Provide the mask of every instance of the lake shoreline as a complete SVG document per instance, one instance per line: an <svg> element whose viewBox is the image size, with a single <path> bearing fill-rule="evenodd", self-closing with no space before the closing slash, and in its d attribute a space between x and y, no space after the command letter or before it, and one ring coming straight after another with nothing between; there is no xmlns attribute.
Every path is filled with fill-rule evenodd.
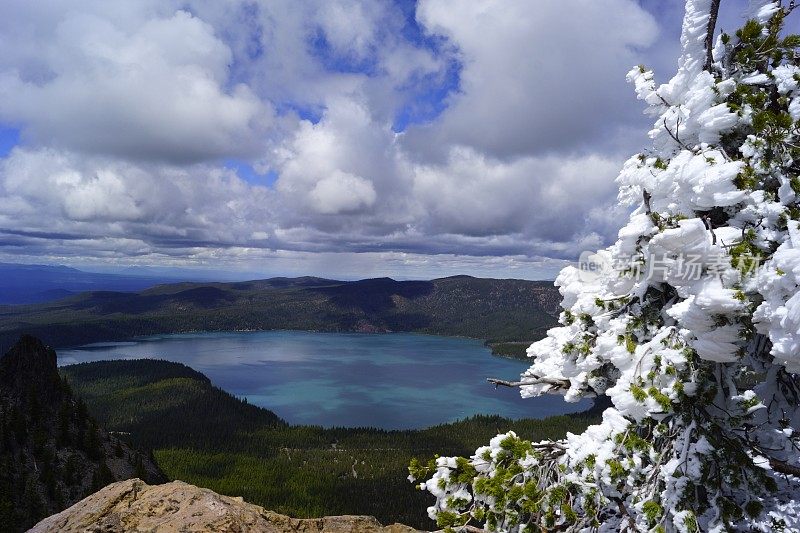
<svg viewBox="0 0 800 533"><path fill-rule="evenodd" d="M115 342L134 342L148 338L166 335L213 334L236 333L294 332L300 332L328 334L385 335L403 334L473 340L484 342L485 346L489 347L493 344L510 344L525 343L529 344L536 341L495 341L481 337L462 335L451 335L414 331L388 330L382 331L310 329L302 328L293 329L285 328L264 329L248 328L233 328L220 330L206 329L166 330L162 332L116 338L102 339L83 344L53 345L53 349L73 349L88 345Z"/></svg>
<svg viewBox="0 0 800 533"><path fill-rule="evenodd" d="M144 336L134 340L91 343L78 348L59 350L59 365L99 360L147 358L181 362L210 377L215 385L251 403L274 411L290 424L330 427L376 427L401 430L418 429L456 421L478 414L497 415L513 419L539 418L576 412L591 406L566 404L559 397L522 400L516 390L496 389L486 382L486 378L514 379L531 363L517 358L487 357L492 351L478 339L417 333L394 332L380 335L358 332L313 332L297 330L261 331L190 332Z"/></svg>

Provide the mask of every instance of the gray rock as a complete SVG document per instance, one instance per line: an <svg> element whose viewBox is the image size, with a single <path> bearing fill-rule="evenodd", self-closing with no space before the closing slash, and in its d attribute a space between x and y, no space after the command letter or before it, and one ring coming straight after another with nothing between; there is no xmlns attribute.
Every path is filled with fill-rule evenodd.
<svg viewBox="0 0 800 533"><path fill-rule="evenodd" d="M31 529L28 533L115 533L119 532L154 533L188 533L192 532L251 533L415 533L415 529L399 524L384 527L375 518L367 516L334 516L315 519L297 519L269 511L259 506L247 503L240 498L229 497L179 481L158 485L149 485L137 478L111 484L82 500L71 507L40 522Z"/></svg>

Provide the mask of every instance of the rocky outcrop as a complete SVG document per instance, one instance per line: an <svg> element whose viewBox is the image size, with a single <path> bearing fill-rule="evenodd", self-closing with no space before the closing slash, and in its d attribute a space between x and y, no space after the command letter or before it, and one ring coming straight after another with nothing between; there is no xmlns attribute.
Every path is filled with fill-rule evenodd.
<svg viewBox="0 0 800 533"><path fill-rule="evenodd" d="M69 385L58 373L55 352L33 337L23 336L0 360L0 531L23 531L44 517L61 510L111 482L136 477L144 478L152 482L165 481L162 473L149 457L132 449L100 428L89 415L85 404L73 394Z"/></svg>
<svg viewBox="0 0 800 533"><path fill-rule="evenodd" d="M247 503L240 498L222 496L208 489L201 488L178 481L160 485L149 485L137 478L111 484L62 512L45 519L32 528L28 533L85 533L118 532L179 533L201 532L250 533L414 533L414 529L399 524L383 527L374 517L360 516L339 516L314 519L296 519L266 510L259 506Z"/></svg>

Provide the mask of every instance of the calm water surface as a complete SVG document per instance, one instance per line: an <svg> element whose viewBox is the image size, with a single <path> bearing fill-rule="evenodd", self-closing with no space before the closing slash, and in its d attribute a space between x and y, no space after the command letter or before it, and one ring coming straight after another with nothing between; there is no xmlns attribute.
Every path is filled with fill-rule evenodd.
<svg viewBox="0 0 800 533"><path fill-rule="evenodd" d="M325 426L372 426L390 429L421 428L478 414L497 414L511 418L538 418L582 410L590 403L566 404L559 395L522 400L516 390L496 389L485 381L488 376L514 380L529 366L525 362L490 356L490 350L477 340L403 333L389 334L349 334L288 331L195 333L146 337L133 342L95 344L59 352L59 364L112 359L157 358L183 363L207 375L215 385L252 403L272 410L291 424L315 424Z"/></svg>

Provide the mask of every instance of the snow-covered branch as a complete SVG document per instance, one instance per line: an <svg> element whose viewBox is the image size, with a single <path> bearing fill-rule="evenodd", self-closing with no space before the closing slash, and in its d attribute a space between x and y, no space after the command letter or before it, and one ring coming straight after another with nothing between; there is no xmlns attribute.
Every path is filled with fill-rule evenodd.
<svg viewBox="0 0 800 533"><path fill-rule="evenodd" d="M653 531L662 533L712 531L800 531L800 162L800 36L783 35L783 24L795 4L752 0L748 20L735 34L714 36L719 1L687 0L678 73L668 82L657 86L652 72L638 66L627 75L653 119L652 146L627 160L618 176L620 202L636 207L613 245L592 255L600 269L565 268L555 280L563 297L560 324L527 350L534 363L517 381L488 379L495 386L518 387L524 397L559 392L570 402L593 396L607 396L611 402L600 423L562 441L533 443L512 434L500 435L469 458L438 458L429 470L417 469L414 478L437 499L428 512L444 526L479 524L496 531Z"/></svg>

